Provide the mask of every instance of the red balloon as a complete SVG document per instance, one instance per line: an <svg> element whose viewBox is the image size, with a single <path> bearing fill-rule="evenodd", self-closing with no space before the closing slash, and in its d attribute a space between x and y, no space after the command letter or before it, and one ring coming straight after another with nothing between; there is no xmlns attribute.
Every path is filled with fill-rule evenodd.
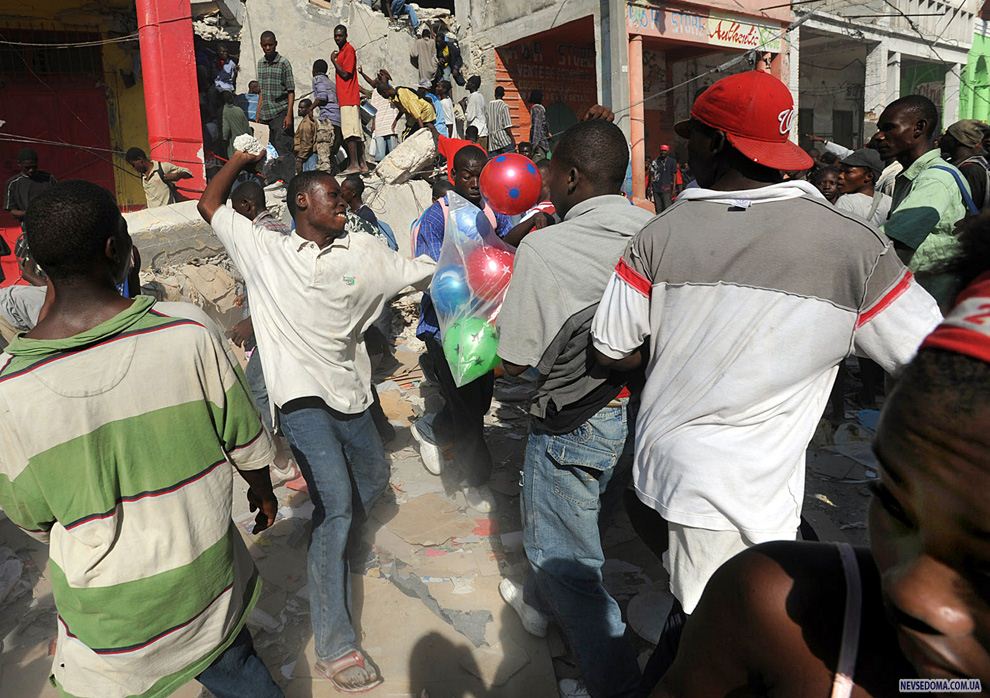
<svg viewBox="0 0 990 698"><path fill-rule="evenodd" d="M466 274L469 287L476 297L486 301L492 301L498 298L507 286L511 277L514 255L509 251L489 246L484 246L476 249L468 255L465 261Z"/></svg>
<svg viewBox="0 0 990 698"><path fill-rule="evenodd" d="M480 189L482 194L495 211L508 215L521 214L539 203L542 186L542 178L536 165L527 157L514 153L497 155L485 165L480 177Z"/></svg>

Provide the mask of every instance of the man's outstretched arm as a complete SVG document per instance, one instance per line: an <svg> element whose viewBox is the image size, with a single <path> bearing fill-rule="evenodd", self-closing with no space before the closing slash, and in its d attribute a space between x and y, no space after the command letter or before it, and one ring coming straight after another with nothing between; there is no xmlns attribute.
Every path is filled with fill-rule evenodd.
<svg viewBox="0 0 990 698"><path fill-rule="evenodd" d="M211 223L214 215L218 209L224 205L228 198L239 173L248 166L261 160L264 154L253 155L242 151L236 151L230 159L208 184L197 205L197 210L207 223Z"/></svg>

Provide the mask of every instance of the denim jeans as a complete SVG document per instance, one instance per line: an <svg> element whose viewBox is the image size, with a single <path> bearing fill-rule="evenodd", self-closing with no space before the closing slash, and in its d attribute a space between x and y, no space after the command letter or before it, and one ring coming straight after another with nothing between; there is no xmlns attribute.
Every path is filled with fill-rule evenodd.
<svg viewBox="0 0 990 698"><path fill-rule="evenodd" d="M245 626L240 632L233 642L210 666L197 676L196 680L204 686L217 698L282 698L283 692L273 680L271 675L256 653L250 633Z"/></svg>
<svg viewBox="0 0 990 698"><path fill-rule="evenodd" d="M260 358L260 350L256 347L247 363L245 374L249 389L260 412L262 421L271 434L273 428L271 410L269 398Z"/></svg>
<svg viewBox="0 0 990 698"><path fill-rule="evenodd" d="M452 443L456 465L460 469L452 475L457 481L450 481L445 470L445 485L478 487L487 483L490 477L492 468L492 457L484 439L484 418L491 406L494 389L494 378L492 374L485 375L461 387L456 386L440 342L432 336L425 336L424 340L444 402L444 408L436 413L427 413L416 422L417 430L426 441L442 447Z"/></svg>
<svg viewBox="0 0 990 698"><path fill-rule="evenodd" d="M391 13L393 18L397 18L404 13L408 13L411 29L416 30L419 24L418 17L415 8L404 0L391 0Z"/></svg>
<svg viewBox="0 0 990 698"><path fill-rule="evenodd" d="M526 602L552 616L562 631L574 654L591 696L635 696L641 674L631 645L627 640L619 606L603 586L602 569L604 562L599 525L602 502L611 481L620 487L624 482L623 471L630 469L633 444L627 426L627 407L605 407L574 431L558 436L531 430L525 455L521 503L525 550L532 571L523 589Z"/></svg>
<svg viewBox="0 0 990 698"><path fill-rule="evenodd" d="M397 135L393 134L392 135L382 136L375 136L376 152L376 160L380 162L390 153L395 150L398 144L398 139Z"/></svg>
<svg viewBox="0 0 990 698"><path fill-rule="evenodd" d="M313 152L303 161L302 166L302 172L314 171L318 168L318 157L316 152Z"/></svg>
<svg viewBox="0 0 990 698"><path fill-rule="evenodd" d="M333 660L358 646L350 611L348 544L354 524L360 525L389 483L390 467L369 409L355 415L344 414L330 408L319 398L295 399L280 408L280 424L306 481L313 504L312 532L308 556L308 588L317 657L322 660Z"/></svg>

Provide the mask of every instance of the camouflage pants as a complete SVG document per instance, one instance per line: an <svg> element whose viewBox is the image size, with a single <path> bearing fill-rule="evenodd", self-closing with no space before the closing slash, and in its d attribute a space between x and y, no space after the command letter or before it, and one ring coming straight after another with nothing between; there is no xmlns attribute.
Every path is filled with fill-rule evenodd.
<svg viewBox="0 0 990 698"><path fill-rule="evenodd" d="M317 169L334 174L337 172L336 155L343 142L341 127L333 125L330 120L317 120L317 127L315 145L318 160Z"/></svg>

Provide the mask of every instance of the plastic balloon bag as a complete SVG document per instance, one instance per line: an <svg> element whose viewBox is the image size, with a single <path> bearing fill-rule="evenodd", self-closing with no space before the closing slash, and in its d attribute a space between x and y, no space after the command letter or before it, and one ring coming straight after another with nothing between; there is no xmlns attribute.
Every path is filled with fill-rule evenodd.
<svg viewBox="0 0 990 698"><path fill-rule="evenodd" d="M511 275L515 250L502 242L495 232L492 219L478 207L451 191L448 195L449 204L443 243L430 290L430 295L438 317L444 352L456 385L460 387L491 372L497 364L498 339L495 321L500 310Z"/></svg>

